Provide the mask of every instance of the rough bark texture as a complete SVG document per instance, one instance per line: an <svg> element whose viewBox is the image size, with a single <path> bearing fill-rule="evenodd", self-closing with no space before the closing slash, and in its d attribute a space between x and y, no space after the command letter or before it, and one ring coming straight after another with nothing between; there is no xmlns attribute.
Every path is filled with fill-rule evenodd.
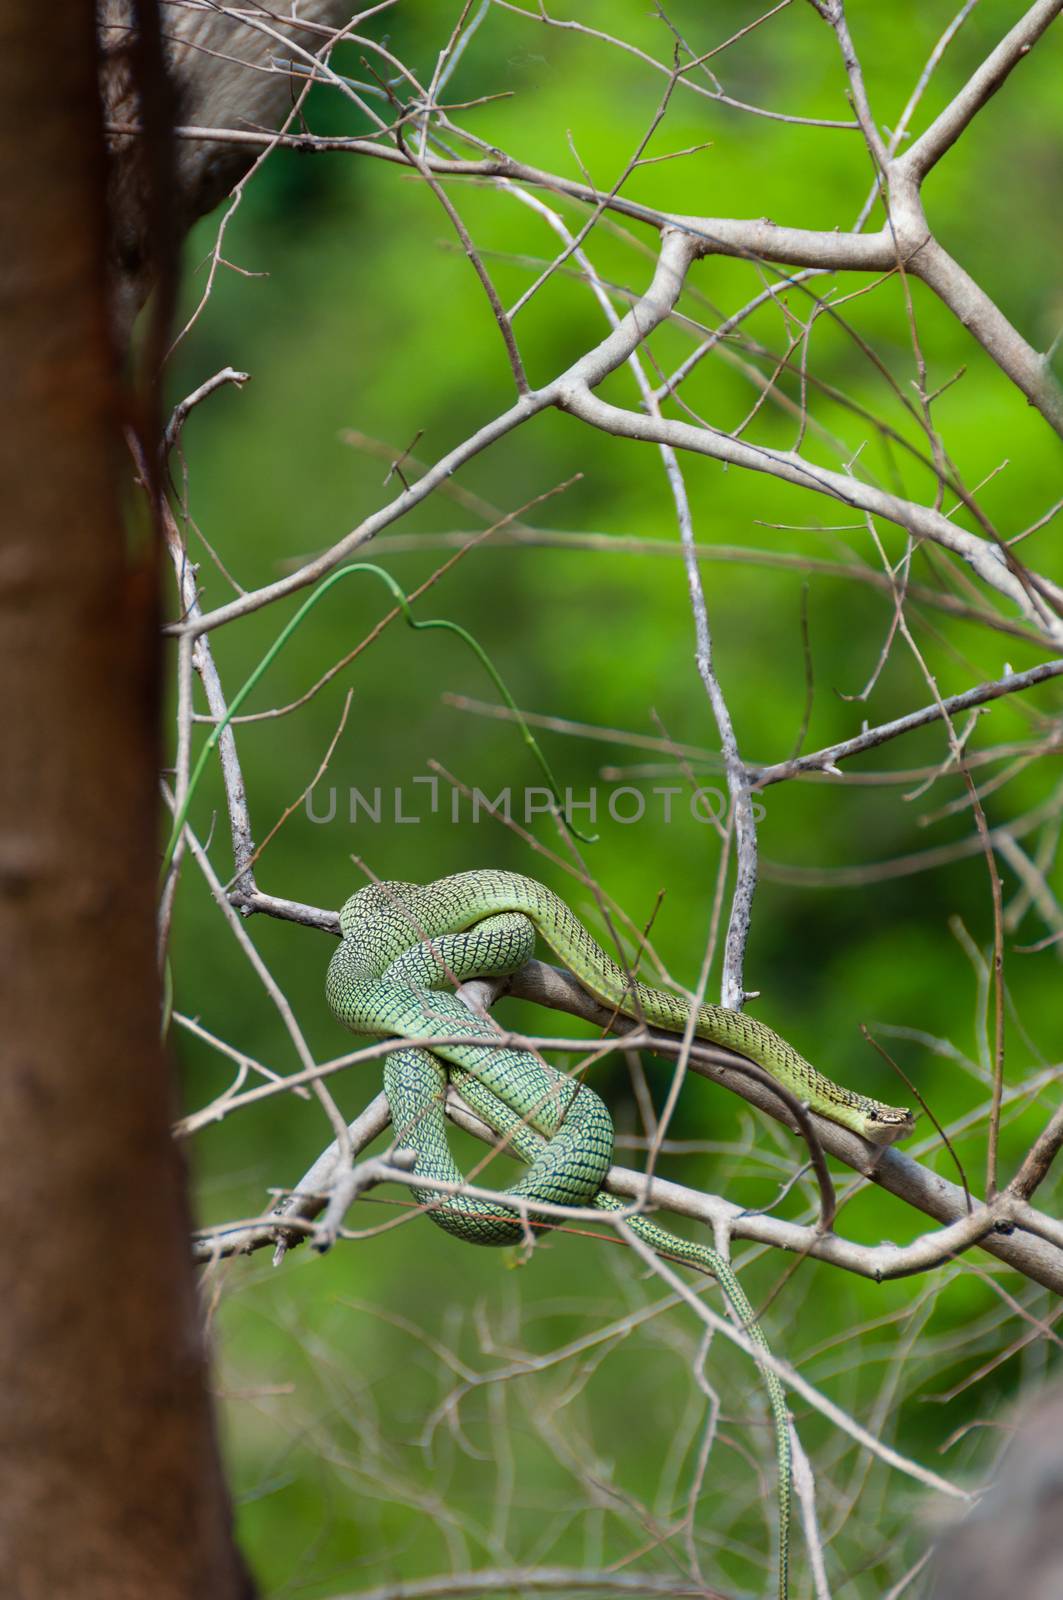
<svg viewBox="0 0 1063 1600"><path fill-rule="evenodd" d="M155 563L150 538L131 539L119 511L120 429L105 310L103 144L97 95L93 0L53 0L44 31L38 7L23 0L0 13L0 343L4 349L5 421L0 436L0 664L6 714L0 778L0 964L5 1020L0 1039L0 1168L5 1176L5 1242L0 1273L0 1457L8 1465L0 1505L0 1593L21 1600L185 1600L245 1595L249 1588L234 1550L206 1386L206 1368L188 1251L183 1179L169 1134L170 1087L159 1043L158 994L153 955L153 892L157 871L157 652Z"/></svg>
<svg viewBox="0 0 1063 1600"><path fill-rule="evenodd" d="M329 41L321 29L338 27L354 14L353 0L303 0L297 12L310 27L298 28L248 10L243 18L162 1L160 11L170 70L177 93L177 118L184 125L209 128L276 129L291 107L300 81L271 67L274 58L287 58L309 67L300 51L314 53ZM151 287L143 179L134 140L112 134L116 268L116 323L120 337L127 336L133 320ZM261 154L260 150L214 142L181 140L177 149L174 202L175 219L182 234L221 200ZM99 0L100 35L103 54L102 93L109 124L135 124L140 121L138 99L129 69L129 43L133 12L132 0Z"/></svg>

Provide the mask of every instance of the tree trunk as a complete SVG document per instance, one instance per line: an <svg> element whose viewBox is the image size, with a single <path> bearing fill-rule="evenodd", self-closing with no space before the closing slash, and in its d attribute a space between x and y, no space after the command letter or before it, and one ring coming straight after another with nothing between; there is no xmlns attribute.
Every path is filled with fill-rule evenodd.
<svg viewBox="0 0 1063 1600"><path fill-rule="evenodd" d="M306 80L288 75L281 64L287 59L303 72L314 70L309 58L328 44L329 31L352 19L353 0L302 0L296 10L303 26L288 23L278 14L257 16L246 8L234 13L163 3L163 34L178 123L212 129L260 130L280 127ZM123 343L154 281L148 241L149 218L136 139L112 133L112 205L114 214L112 296L117 336ZM261 147L198 139L178 140L170 201L173 225L181 236L220 201L262 155ZM106 121L114 127L141 124L139 97L129 70L130 44L137 17L133 0L99 0L99 29L103 68L101 76Z"/></svg>
<svg viewBox="0 0 1063 1600"><path fill-rule="evenodd" d="M206 1384L207 1370L189 1257L183 1175L168 1132L172 1093L160 1044L152 901L157 871L158 658L154 543L129 535L119 508L120 410L106 314L103 139L97 93L93 0L55 0L45 9L15 0L0 19L0 342L4 350L5 423L0 432L0 679L4 683L5 727L0 773L0 968L5 994L0 1070L0 1168L4 1176L6 1245L0 1276L0 1455L8 1466L0 1509L0 1590L18 1600L169 1600L246 1595L250 1589L234 1546Z"/></svg>

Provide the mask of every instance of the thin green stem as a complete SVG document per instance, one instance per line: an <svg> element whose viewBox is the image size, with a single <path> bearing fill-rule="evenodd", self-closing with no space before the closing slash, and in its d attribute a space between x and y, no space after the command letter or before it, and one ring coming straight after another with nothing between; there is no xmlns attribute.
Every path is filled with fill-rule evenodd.
<svg viewBox="0 0 1063 1600"><path fill-rule="evenodd" d="M447 619L415 619L405 594L391 574L373 563L353 563L340 568L322 581L283 628L232 700L224 717L217 722L202 749L191 772L184 801L174 817L171 833L163 856L162 873L164 878L169 869L177 843L187 819L191 802L206 765L222 734L281 650L311 610L335 584L349 575L360 572L373 573L388 588L408 624L415 629L443 629L458 635L476 655L518 724L524 741L545 776L561 816L565 814L558 783L548 762L525 719L493 663L477 640L462 626ZM587 843L596 842L597 836L585 836L565 817L566 823L577 838Z"/></svg>

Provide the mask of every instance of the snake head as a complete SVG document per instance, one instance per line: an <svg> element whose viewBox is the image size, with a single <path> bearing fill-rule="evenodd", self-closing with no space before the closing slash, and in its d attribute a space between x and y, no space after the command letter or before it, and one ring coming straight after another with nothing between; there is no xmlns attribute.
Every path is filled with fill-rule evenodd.
<svg viewBox="0 0 1063 1600"><path fill-rule="evenodd" d="M877 1146L885 1147L911 1132L915 1125L915 1118L910 1108L893 1107L872 1101L865 1110L866 1125L861 1131L867 1140Z"/></svg>

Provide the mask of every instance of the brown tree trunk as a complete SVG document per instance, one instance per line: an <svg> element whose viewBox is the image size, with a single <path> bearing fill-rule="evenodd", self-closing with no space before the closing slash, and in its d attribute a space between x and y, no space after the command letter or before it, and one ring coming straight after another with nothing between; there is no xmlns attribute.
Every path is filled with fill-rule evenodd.
<svg viewBox="0 0 1063 1600"><path fill-rule="evenodd" d="M171 1600L247 1594L218 1459L189 1254L183 1176L168 1134L171 1091L160 1046L152 896L157 872L157 687L156 578L151 539L129 537L119 507L120 428L106 313L103 144L97 100L93 0L13 0L0 13L0 333L5 417L0 432L0 663L4 716L0 763L0 1157L5 1211L0 1293L0 1455L6 1470L0 1505L0 1593L22 1600Z"/></svg>

